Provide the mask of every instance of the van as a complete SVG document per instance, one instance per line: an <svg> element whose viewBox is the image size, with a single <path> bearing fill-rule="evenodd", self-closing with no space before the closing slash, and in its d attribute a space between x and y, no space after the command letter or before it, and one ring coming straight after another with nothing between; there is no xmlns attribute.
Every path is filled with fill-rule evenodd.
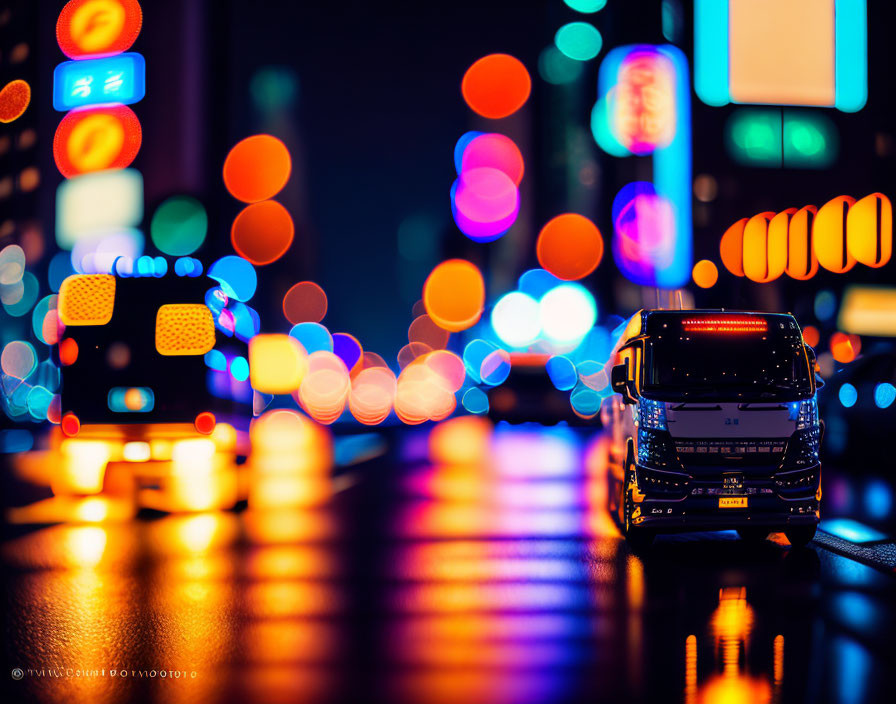
<svg viewBox="0 0 896 704"><path fill-rule="evenodd" d="M736 529L744 540L763 540L772 532L783 531L793 546L804 546L813 539L819 519L821 424L818 417L816 391L824 383L815 375L815 352L803 342L801 331L793 315L722 310L643 310L632 317L614 349L611 382L613 392L601 415L610 437L608 463L608 505L628 540L637 548L651 544L657 532Z"/></svg>

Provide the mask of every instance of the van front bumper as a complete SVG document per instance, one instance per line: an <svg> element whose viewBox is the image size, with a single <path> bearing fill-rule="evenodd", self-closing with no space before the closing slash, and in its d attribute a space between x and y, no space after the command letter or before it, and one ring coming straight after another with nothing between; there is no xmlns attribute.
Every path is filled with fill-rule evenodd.
<svg viewBox="0 0 896 704"><path fill-rule="evenodd" d="M792 526L817 524L819 520L820 492L819 488L820 466L816 465L792 474L812 478L811 482L779 482L778 478L786 475L779 474L763 479L746 480L743 487L737 490L726 490L712 482L706 482L693 478L682 487L683 495L675 496L665 492L643 491L643 482L639 481L639 490L635 490L632 517L633 525L663 530L726 529L750 526L767 526L771 529ZM739 499L738 503L745 500L746 506L723 506L721 499Z"/></svg>

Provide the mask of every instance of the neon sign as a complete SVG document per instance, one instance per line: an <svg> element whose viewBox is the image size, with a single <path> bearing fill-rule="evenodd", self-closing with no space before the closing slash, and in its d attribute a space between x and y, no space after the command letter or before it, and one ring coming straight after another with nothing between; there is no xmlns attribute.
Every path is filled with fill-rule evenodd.
<svg viewBox="0 0 896 704"><path fill-rule="evenodd" d="M652 155L653 180L634 182L622 188L614 201L613 210L614 231L613 246L614 259L624 275L636 284L672 289L682 287L691 277L692 259L690 90L686 57L672 45L631 45L614 48L601 63L598 76L598 99L592 114L592 131L599 146L612 156L625 157L634 154Z"/></svg>
<svg viewBox="0 0 896 704"><path fill-rule="evenodd" d="M651 153L658 147L668 146L676 131L675 83L674 70L670 60L655 50L644 49L631 52L621 61L616 88L610 92L611 127L617 140L633 154L642 155Z"/></svg>
<svg viewBox="0 0 896 704"><path fill-rule="evenodd" d="M109 56L126 51L136 39L142 27L142 10L137 0L70 0L62 10L57 21L56 29L57 41L62 51L70 58Z"/></svg>
<svg viewBox="0 0 896 704"><path fill-rule="evenodd" d="M694 6L695 92L706 105L721 106L729 103L774 104L834 107L847 113L861 110L867 100L867 0L789 0L696 0Z"/></svg>
<svg viewBox="0 0 896 704"><path fill-rule="evenodd" d="M142 138L141 124L133 111L122 105L74 111L68 114L58 126L54 140L53 150L55 160L60 172L67 178L85 173L107 169L122 168L129 166L140 149Z"/></svg>
<svg viewBox="0 0 896 704"><path fill-rule="evenodd" d="M53 104L56 111L65 111L86 106L109 103L130 104L140 101L145 95L145 62L142 55L135 53L127 53L111 57L63 62L57 66L54 72L54 83Z"/></svg>

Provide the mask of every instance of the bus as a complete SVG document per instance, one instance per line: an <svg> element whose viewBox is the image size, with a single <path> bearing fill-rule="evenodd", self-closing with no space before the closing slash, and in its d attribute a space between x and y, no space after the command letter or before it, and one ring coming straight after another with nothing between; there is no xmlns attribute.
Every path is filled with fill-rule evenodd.
<svg viewBox="0 0 896 704"><path fill-rule="evenodd" d="M743 540L764 540L770 533L783 531L794 548L810 543L818 525L821 494L819 450L823 428L818 416L816 392L824 383L815 374L815 352L803 342L801 331L793 315L722 310L643 310L632 317L613 351L612 391L601 416L609 435L608 476L608 508L633 547L649 546L658 532L736 529Z"/></svg>

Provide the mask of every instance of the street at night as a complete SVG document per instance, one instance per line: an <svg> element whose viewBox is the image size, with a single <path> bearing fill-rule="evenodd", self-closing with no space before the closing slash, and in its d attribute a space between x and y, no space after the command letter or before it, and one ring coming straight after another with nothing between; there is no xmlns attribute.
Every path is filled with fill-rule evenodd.
<svg viewBox="0 0 896 704"><path fill-rule="evenodd" d="M659 702L690 704L877 703L893 699L889 669L896 659L896 285L891 198L896 194L896 99L890 85L896 8L885 0L467 0L452 3L207 0L8 0L0 3L0 553L5 601L4 700L17 704L284 704L288 703L503 704Z"/></svg>

